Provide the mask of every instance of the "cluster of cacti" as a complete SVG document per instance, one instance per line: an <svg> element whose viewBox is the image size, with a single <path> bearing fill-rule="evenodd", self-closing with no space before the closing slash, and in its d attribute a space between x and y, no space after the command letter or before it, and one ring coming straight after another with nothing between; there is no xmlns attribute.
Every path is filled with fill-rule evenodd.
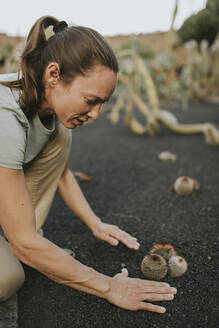
<svg viewBox="0 0 219 328"><path fill-rule="evenodd" d="M187 102L191 99L195 101L211 101L218 102L219 100L218 86L219 80L219 40L215 40L214 44L209 48L207 40L202 40L199 48L198 41L192 40L184 44L187 52L187 63L183 69L180 77L184 93L182 95L186 98L183 100Z"/></svg>
<svg viewBox="0 0 219 328"><path fill-rule="evenodd" d="M174 132L188 134L204 134L208 143L219 145L219 130L214 125L209 123L199 124L180 124L175 116L169 111L160 109L159 100L157 89L151 74L150 68L145 61L138 55L134 49L126 49L128 50L123 50L117 54L118 59L121 60L121 71L119 75L119 90L114 107L113 107L109 117L112 123L115 124L119 121L121 111L124 110L125 114L123 117L125 123L130 126L132 131L137 134L148 134L152 136L158 133L160 128L161 123ZM203 73L207 74L208 70L209 61L205 51L207 51L203 45L202 53L206 57L203 66ZM136 116L136 110L139 110L143 116L144 120L139 121Z"/></svg>
<svg viewBox="0 0 219 328"><path fill-rule="evenodd" d="M18 71L20 67L20 57L25 45L26 41L25 37L11 52L10 55L8 55L5 66L5 71L8 73L13 73Z"/></svg>
<svg viewBox="0 0 219 328"><path fill-rule="evenodd" d="M141 263L141 271L147 278L152 279L163 279L167 275L170 277L179 277L185 273L188 267L186 260L182 257L178 255L173 246L169 243L156 243L151 249L148 254L144 257Z"/></svg>
<svg viewBox="0 0 219 328"><path fill-rule="evenodd" d="M136 53L144 62L151 77L156 87L156 90L159 98L164 100L167 99L181 100L181 82L176 71L178 69L176 61L174 57L164 52L155 54L155 55L147 58L141 55L136 47L133 46L131 40L128 48L117 52L118 56L122 56L119 61L120 67L120 72L123 74L128 75L133 84L135 89L144 97L144 100L148 100L147 92L145 94L144 84L142 76L136 71L135 62L132 56L127 56L132 52Z"/></svg>
<svg viewBox="0 0 219 328"><path fill-rule="evenodd" d="M153 60L150 61L150 71L151 75L156 87L158 95L160 99L175 100L181 100L181 82L177 73L177 65L176 61L172 56L167 53L158 53Z"/></svg>

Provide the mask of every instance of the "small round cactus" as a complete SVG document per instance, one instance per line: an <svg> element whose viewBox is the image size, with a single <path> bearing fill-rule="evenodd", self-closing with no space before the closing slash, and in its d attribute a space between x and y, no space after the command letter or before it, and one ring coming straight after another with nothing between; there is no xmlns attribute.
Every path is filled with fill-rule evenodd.
<svg viewBox="0 0 219 328"><path fill-rule="evenodd" d="M176 161L177 157L177 156L172 153L168 151L163 151L165 152L161 152L158 156L159 160L164 161Z"/></svg>
<svg viewBox="0 0 219 328"><path fill-rule="evenodd" d="M190 177L186 176L180 176L175 182L174 187L173 187L176 193L181 196L185 195L189 195L193 193L195 191L199 189L199 185L198 181Z"/></svg>
<svg viewBox="0 0 219 328"><path fill-rule="evenodd" d="M148 278L153 279L161 279L165 277L167 273L168 269L167 263L165 259L161 256L157 254L153 254L149 255L146 255L143 259L141 265L141 270L144 275Z"/></svg>
<svg viewBox="0 0 219 328"><path fill-rule="evenodd" d="M188 267L188 265L184 258L180 256L173 256L169 259L168 263L169 271L168 270L168 275L171 277L179 277L185 273Z"/></svg>
<svg viewBox="0 0 219 328"><path fill-rule="evenodd" d="M169 243L158 243L154 244L150 251L150 254L157 254L163 257L168 261L171 257L177 255L177 254L173 246Z"/></svg>

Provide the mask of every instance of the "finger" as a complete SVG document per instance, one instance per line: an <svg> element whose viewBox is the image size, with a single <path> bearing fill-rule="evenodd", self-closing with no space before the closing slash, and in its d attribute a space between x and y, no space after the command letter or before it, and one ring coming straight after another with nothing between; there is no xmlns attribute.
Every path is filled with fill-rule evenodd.
<svg viewBox="0 0 219 328"><path fill-rule="evenodd" d="M177 292L176 288L169 287L165 287L159 286L160 287L154 286L146 286L145 288L145 292L149 293L158 294L176 294Z"/></svg>
<svg viewBox="0 0 219 328"><path fill-rule="evenodd" d="M128 277L128 273L129 274L127 269L125 268L124 267L121 271L123 276Z"/></svg>
<svg viewBox="0 0 219 328"><path fill-rule="evenodd" d="M113 230L112 233L113 233L115 237L120 238L127 238L127 239L129 238L136 241L137 239L134 237L133 237L128 233L121 229L117 226L113 226Z"/></svg>
<svg viewBox="0 0 219 328"><path fill-rule="evenodd" d="M158 313L165 313L166 311L166 309L164 307L160 306L154 305L150 303L141 302L140 304L140 308L138 309L145 310Z"/></svg>
<svg viewBox="0 0 219 328"><path fill-rule="evenodd" d="M107 242L113 246L117 246L119 242L118 240L108 235L105 235L103 238L103 240Z"/></svg>
<svg viewBox="0 0 219 328"><path fill-rule="evenodd" d="M114 230L112 234L113 237L115 237L124 244L128 247L134 249L139 249L140 245L137 240L137 239L133 237L124 231L118 228L119 229Z"/></svg>
<svg viewBox="0 0 219 328"><path fill-rule="evenodd" d="M170 301L174 299L174 295L172 294L159 294L149 293L145 293L143 294L142 295L142 302L143 300L150 301Z"/></svg>
<svg viewBox="0 0 219 328"><path fill-rule="evenodd" d="M163 287L169 287L171 286L167 283L154 281L139 279L141 283L143 283L144 286L155 286L160 287L158 286Z"/></svg>

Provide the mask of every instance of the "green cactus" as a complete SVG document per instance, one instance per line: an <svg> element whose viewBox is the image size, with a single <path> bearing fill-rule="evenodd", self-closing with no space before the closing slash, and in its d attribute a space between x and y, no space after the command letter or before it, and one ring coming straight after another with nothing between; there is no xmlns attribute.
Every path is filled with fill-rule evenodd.
<svg viewBox="0 0 219 328"><path fill-rule="evenodd" d="M148 278L153 279L161 279L165 277L168 271L168 268L166 260L161 256L157 254L152 254L150 255L146 255L143 259L141 265L141 270L144 275Z"/></svg>
<svg viewBox="0 0 219 328"><path fill-rule="evenodd" d="M187 271L188 265L186 261L183 257L179 256L173 256L169 259L168 264L168 275L171 277L176 278L174 277L179 277L185 273Z"/></svg>
<svg viewBox="0 0 219 328"><path fill-rule="evenodd" d="M168 261L171 257L177 255L177 254L174 248L171 244L167 243L156 243L152 248L150 251L150 254L157 254L163 257Z"/></svg>

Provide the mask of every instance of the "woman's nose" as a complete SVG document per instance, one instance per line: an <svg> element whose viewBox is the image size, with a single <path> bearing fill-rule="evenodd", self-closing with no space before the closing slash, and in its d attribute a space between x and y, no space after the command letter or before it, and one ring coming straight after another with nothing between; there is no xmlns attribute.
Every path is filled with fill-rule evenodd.
<svg viewBox="0 0 219 328"><path fill-rule="evenodd" d="M102 104L98 104L98 105L92 108L87 115L92 119L94 120L98 120L96 119L98 118L101 107Z"/></svg>

